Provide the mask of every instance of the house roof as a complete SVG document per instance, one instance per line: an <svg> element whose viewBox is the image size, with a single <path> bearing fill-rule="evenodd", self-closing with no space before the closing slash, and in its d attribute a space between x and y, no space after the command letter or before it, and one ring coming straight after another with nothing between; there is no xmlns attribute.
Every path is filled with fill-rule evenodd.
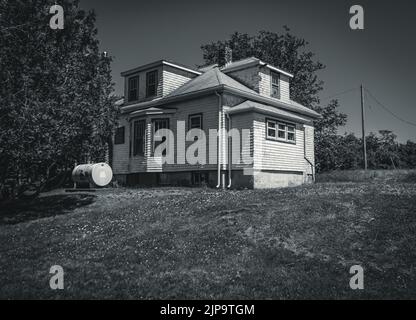
<svg viewBox="0 0 416 320"><path fill-rule="evenodd" d="M182 64L167 60L163 59L164 60L158 60L154 62L140 66L136 68L130 69L121 73L121 76L127 76L144 70L156 67L160 65L166 65L198 75L202 74L200 73L202 72L196 70L193 68Z"/></svg>
<svg viewBox="0 0 416 320"><path fill-rule="evenodd" d="M167 96L149 101L138 103L122 107L122 113L126 113L137 110L166 105L169 103L197 97L206 94L210 94L214 92L227 92L255 102L274 107L308 116L313 118L317 118L321 117L318 113L300 104L293 101L282 101L274 98L263 96L251 89L247 87L220 71L219 67L214 67L189 81L172 92Z"/></svg>
<svg viewBox="0 0 416 320"><path fill-rule="evenodd" d="M287 111L283 109L252 101L248 100L236 106L230 107L227 111L227 113L231 114L245 113L243 112L255 111L264 114L281 118L286 120L293 121L301 123L309 123L310 119Z"/></svg>
<svg viewBox="0 0 416 320"><path fill-rule="evenodd" d="M214 87L223 86L225 85L229 87L255 94L256 92L252 90L235 80L220 71L218 67L214 67L197 77L191 80L180 87L165 97L166 98L183 95L189 93L203 90Z"/></svg>
<svg viewBox="0 0 416 320"><path fill-rule="evenodd" d="M209 70L219 66L219 65L215 63L216 64L213 64L201 67L198 68L198 71L203 72L205 72Z"/></svg>
<svg viewBox="0 0 416 320"><path fill-rule="evenodd" d="M259 65L264 66L272 70L285 75L289 77L293 78L292 74L286 71L282 70L267 63L255 57L250 57L238 61L232 62L228 64L221 68L221 71L225 73L234 71L238 70L252 66Z"/></svg>

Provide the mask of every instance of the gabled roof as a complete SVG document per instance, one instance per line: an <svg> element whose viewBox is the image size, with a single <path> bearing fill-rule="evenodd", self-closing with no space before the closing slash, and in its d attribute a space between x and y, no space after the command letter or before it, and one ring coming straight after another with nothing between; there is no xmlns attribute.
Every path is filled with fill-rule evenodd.
<svg viewBox="0 0 416 320"><path fill-rule="evenodd" d="M262 61L259 59L255 57L250 57L245 59L229 63L222 68L221 67L221 71L225 73L234 71L238 70L252 66L259 65L264 66L272 70L285 75L289 77L293 78L293 75L288 72L287 72Z"/></svg>
<svg viewBox="0 0 416 320"><path fill-rule="evenodd" d="M204 90L212 87L216 87L225 85L232 88L255 94L256 92L252 90L235 80L220 71L218 67L214 67L197 77L191 80L180 87L165 97L166 98L183 95L192 92Z"/></svg>

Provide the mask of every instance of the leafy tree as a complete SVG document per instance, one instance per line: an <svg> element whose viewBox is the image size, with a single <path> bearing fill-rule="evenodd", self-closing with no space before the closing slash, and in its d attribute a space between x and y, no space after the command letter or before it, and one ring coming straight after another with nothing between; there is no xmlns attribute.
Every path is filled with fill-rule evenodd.
<svg viewBox="0 0 416 320"><path fill-rule="evenodd" d="M7 182L17 186L32 181L46 181L54 174L72 167L75 162L104 160L104 154L114 126L117 111L112 98L113 86L110 73L111 58L99 52L94 12L86 12L80 9L77 1L66 0L59 3L64 9L65 21L64 30L52 30L49 26L50 15L48 10L56 2L45 0L22 0L12 1L0 0L0 169L0 186Z"/></svg>
<svg viewBox="0 0 416 320"><path fill-rule="evenodd" d="M231 35L229 40L219 41L200 46L203 52L203 58L206 65L215 64L224 65L225 48L228 46L232 49L233 60L238 60L253 56L292 73L294 77L291 81L291 95L294 100L309 107L314 108L319 102L318 93L322 90L323 82L318 77L317 72L324 69L324 65L318 61L314 61L315 54L307 50L308 41L292 35L288 27L284 25L284 31L282 34L266 31L260 31L257 35L253 36L243 33L236 32Z"/></svg>
<svg viewBox="0 0 416 320"><path fill-rule="evenodd" d="M399 148L399 152L400 162L401 166L407 168L416 168L416 143L411 141L407 141L406 144L400 144L398 148Z"/></svg>

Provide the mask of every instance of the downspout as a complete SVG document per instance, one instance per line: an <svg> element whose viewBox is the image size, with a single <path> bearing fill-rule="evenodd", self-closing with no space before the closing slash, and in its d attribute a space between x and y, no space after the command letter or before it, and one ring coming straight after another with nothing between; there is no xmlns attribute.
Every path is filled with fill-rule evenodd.
<svg viewBox="0 0 416 320"><path fill-rule="evenodd" d="M217 148L217 184L216 188L220 188L221 186L221 161L220 150L221 150L220 146L221 140L221 123L222 95L215 91L215 93L218 97L218 132L217 139L218 137Z"/></svg>
<svg viewBox="0 0 416 320"><path fill-rule="evenodd" d="M306 156L306 135L305 126L304 129L304 159L310 164L312 173L313 182L315 183L315 169L313 164Z"/></svg>
<svg viewBox="0 0 416 320"><path fill-rule="evenodd" d="M228 177L229 182L227 187L228 189L231 188L232 182L232 176L231 178L232 170L232 155L231 142L232 140L230 135L231 127L232 129L231 117L228 112L224 113L226 114L228 121L228 163L228 172L229 176Z"/></svg>

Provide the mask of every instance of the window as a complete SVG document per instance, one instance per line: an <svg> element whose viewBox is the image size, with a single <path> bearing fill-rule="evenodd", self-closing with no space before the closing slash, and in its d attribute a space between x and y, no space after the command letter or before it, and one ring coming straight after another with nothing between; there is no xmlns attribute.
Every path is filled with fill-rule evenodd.
<svg viewBox="0 0 416 320"><path fill-rule="evenodd" d="M157 131L161 129L169 129L169 119L154 119L152 120L153 128L153 137L155 138L156 134ZM166 137L165 135L162 139L162 141L157 141L155 140L157 139L153 139L153 153L157 147L157 146L166 141ZM166 149L165 149L162 154L164 157L166 154Z"/></svg>
<svg viewBox="0 0 416 320"><path fill-rule="evenodd" d="M292 124L285 123L270 119L266 119L266 138L271 140L284 141L294 143L296 142L296 125Z"/></svg>
<svg viewBox="0 0 416 320"><path fill-rule="evenodd" d="M293 141L294 143L295 139L295 127L293 126L288 125L287 128L287 135L288 133L287 140L289 141Z"/></svg>
<svg viewBox="0 0 416 320"><path fill-rule="evenodd" d="M134 101L138 100L139 84L139 78L140 77L137 76L129 78L128 83L128 101Z"/></svg>
<svg viewBox="0 0 416 320"><path fill-rule="evenodd" d="M208 176L208 172L192 172L191 180L191 184L194 186L200 186L207 185L209 181Z"/></svg>
<svg viewBox="0 0 416 320"><path fill-rule="evenodd" d="M194 115L190 115L188 121L188 130L190 130L196 128L202 129L202 114L192 114Z"/></svg>
<svg viewBox="0 0 416 320"><path fill-rule="evenodd" d="M282 124L278 124L278 137L279 139L283 139L286 140L286 125Z"/></svg>
<svg viewBox="0 0 416 320"><path fill-rule="evenodd" d="M277 73L272 72L271 75L271 96L275 98L280 98L280 75Z"/></svg>
<svg viewBox="0 0 416 320"><path fill-rule="evenodd" d="M158 74L157 70L153 70L155 71L148 72L146 75L146 97L151 97L156 95L157 91Z"/></svg>
<svg viewBox="0 0 416 320"><path fill-rule="evenodd" d="M144 120L139 120L134 122L133 137L133 154L134 156L139 155L143 156L145 152L145 135L146 121Z"/></svg>
<svg viewBox="0 0 416 320"><path fill-rule="evenodd" d="M116 129L114 140L114 144L124 144L125 142L125 128L124 126Z"/></svg>
<svg viewBox="0 0 416 320"><path fill-rule="evenodd" d="M267 137L275 139L276 137L276 123L273 121L267 121Z"/></svg>

